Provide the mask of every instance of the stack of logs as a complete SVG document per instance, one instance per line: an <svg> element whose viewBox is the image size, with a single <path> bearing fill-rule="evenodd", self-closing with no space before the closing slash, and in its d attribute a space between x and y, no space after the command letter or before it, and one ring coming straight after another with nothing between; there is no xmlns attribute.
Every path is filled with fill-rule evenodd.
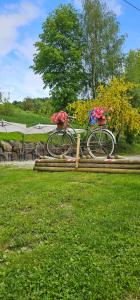
<svg viewBox="0 0 140 300"><path fill-rule="evenodd" d="M129 173L140 174L140 160L119 159L79 159L78 164L77 163L74 159L69 159L69 160L65 158L63 159L51 159L49 158L45 159L41 158L43 159L37 159L35 162L34 170L40 171L59 172L71 171L84 172L105 173Z"/></svg>

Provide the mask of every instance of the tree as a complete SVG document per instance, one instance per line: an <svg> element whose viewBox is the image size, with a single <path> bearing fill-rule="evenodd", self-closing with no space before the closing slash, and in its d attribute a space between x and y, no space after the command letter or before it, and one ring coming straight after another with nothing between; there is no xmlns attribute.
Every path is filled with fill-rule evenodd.
<svg viewBox="0 0 140 300"><path fill-rule="evenodd" d="M130 82L136 83L137 85L138 86L134 89L132 94L133 98L132 103L134 107L139 107L140 109L140 50L130 50L126 58L125 72L126 80Z"/></svg>
<svg viewBox="0 0 140 300"><path fill-rule="evenodd" d="M0 90L0 103L2 103L3 99L2 101L3 95L2 97L2 92Z"/></svg>
<svg viewBox="0 0 140 300"><path fill-rule="evenodd" d="M37 51L34 57L34 63L32 67L35 72L41 74L44 82L44 87L50 86L51 93L52 99L56 110L64 109L68 103L70 103L75 100L77 95L82 88L83 71L82 60L82 32L78 14L75 10L71 5L61 5L47 18L43 25L43 31L40 35L40 41L36 42L35 45Z"/></svg>
<svg viewBox="0 0 140 300"><path fill-rule="evenodd" d="M6 96L0 91L0 103L4 103L2 104L7 103L9 103L9 101L8 97L4 97Z"/></svg>
<svg viewBox="0 0 140 300"><path fill-rule="evenodd" d="M7 116L8 115L13 115L14 113L14 107L12 103L10 103L8 97L5 97L3 93L0 91L0 114L3 115Z"/></svg>
<svg viewBox="0 0 140 300"><path fill-rule="evenodd" d="M98 92L97 96L95 100L90 100L86 101L82 100L77 101L69 105L68 109L72 111L80 125L87 124L89 119L88 112L98 106L104 107L108 111L110 111L111 117L111 121L110 125L112 130L115 131L116 135L118 138L127 131L132 134L140 134L140 116L137 109L132 107L131 103L131 96L129 92L131 90L135 87L134 84L126 82L123 78L115 78L110 81L108 85L105 86L101 84L98 88Z"/></svg>
<svg viewBox="0 0 140 300"><path fill-rule="evenodd" d="M23 98L25 99L21 102L14 101L13 104L15 106L17 106L23 110L27 111L31 111L38 114L42 114L45 115L49 113L50 115L53 111L52 106L52 100L48 98L34 98L26 97L28 98Z"/></svg>
<svg viewBox="0 0 140 300"><path fill-rule="evenodd" d="M123 56L121 50L122 45L124 41L124 36L119 36L119 25L114 14L108 10L107 6L100 0L83 0L83 20L84 38L86 46L84 58L85 62L85 69L87 80L87 90L90 90L90 96L95 98L97 88L100 82L105 83L114 76L120 75L122 68Z"/></svg>
<svg viewBox="0 0 140 300"><path fill-rule="evenodd" d="M24 99L22 103L22 109L26 111L33 111L34 109L34 102L32 98L28 97L24 98Z"/></svg>

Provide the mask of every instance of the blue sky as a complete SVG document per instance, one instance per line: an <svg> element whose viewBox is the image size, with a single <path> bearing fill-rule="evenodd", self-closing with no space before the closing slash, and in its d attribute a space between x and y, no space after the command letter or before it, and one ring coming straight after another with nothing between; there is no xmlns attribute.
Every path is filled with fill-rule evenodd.
<svg viewBox="0 0 140 300"><path fill-rule="evenodd" d="M81 0L0 0L0 71L0 89L5 96L10 95L10 101L17 100L22 100L23 98L28 96L33 97L44 97L49 95L49 89L43 89L43 83L41 77L37 75L35 75L29 67L32 63L33 54L35 51L33 44L38 40L38 36L41 31L42 23L48 15L53 10L60 4L72 3L79 10L81 6ZM120 32L127 35L126 41L124 47L124 51L127 52L131 49L136 49L140 48L140 12L131 7L122 0L104 0L111 9L116 13L120 26ZM130 0L131 3L140 8L140 0Z"/></svg>

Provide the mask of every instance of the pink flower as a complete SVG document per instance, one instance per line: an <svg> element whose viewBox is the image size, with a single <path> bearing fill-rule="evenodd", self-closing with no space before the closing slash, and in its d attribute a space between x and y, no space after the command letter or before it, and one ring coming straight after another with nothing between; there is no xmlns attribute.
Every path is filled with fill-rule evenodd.
<svg viewBox="0 0 140 300"><path fill-rule="evenodd" d="M51 121L56 124L63 123L66 121L67 121L68 117L68 114L66 112L62 111L55 113L51 116Z"/></svg>
<svg viewBox="0 0 140 300"><path fill-rule="evenodd" d="M102 118L104 116L104 112L105 112L103 108L99 107L95 107L92 113L93 116L98 119Z"/></svg>

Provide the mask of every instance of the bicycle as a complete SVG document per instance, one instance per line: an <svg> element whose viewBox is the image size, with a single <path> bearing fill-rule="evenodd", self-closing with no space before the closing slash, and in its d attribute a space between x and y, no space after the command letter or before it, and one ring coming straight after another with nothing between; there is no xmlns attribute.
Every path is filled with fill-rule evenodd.
<svg viewBox="0 0 140 300"><path fill-rule="evenodd" d="M107 157L112 155L116 141L115 137L112 132L103 126L100 126L94 129L92 129L88 125L86 129L79 129L80 133L84 133L84 136L83 141L80 145L81 154L82 153L83 153L82 149L86 149L91 157L96 158L107 156ZM78 130L77 130L71 126L72 127L66 128L58 128L49 136L47 144L47 150L49 154L50 155L56 158L69 155L69 156L72 155L74 147L76 144L76 139ZM68 118L69 122L75 119L74 117L69 116Z"/></svg>

